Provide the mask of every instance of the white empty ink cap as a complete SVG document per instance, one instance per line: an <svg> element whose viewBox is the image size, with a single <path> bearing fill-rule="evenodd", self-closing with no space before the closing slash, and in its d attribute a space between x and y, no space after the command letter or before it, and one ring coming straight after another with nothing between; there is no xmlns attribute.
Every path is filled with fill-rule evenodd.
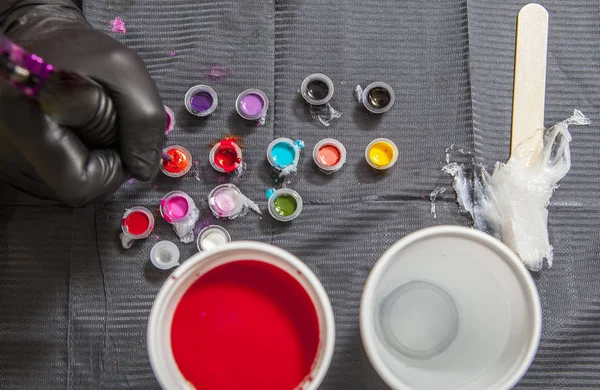
<svg viewBox="0 0 600 390"><path fill-rule="evenodd" d="M172 242L166 240L157 242L152 248L150 252L150 259L153 265L157 268L163 270L171 269L179 264L180 252L178 247Z"/></svg>
<svg viewBox="0 0 600 390"><path fill-rule="evenodd" d="M231 242L231 237L228 231L224 228L220 226L216 225L210 225L203 229L199 234L197 238L197 247L200 252L210 250Z"/></svg>

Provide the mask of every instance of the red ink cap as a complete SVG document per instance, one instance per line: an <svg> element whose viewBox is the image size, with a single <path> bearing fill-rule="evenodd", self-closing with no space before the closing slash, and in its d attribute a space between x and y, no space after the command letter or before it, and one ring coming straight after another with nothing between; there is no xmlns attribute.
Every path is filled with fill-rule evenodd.
<svg viewBox="0 0 600 390"><path fill-rule="evenodd" d="M150 211L146 208L137 206L127 210L126 211L123 216L121 222L122 231L131 239L147 238L153 230L154 224L154 218Z"/></svg>
<svg viewBox="0 0 600 390"><path fill-rule="evenodd" d="M223 139L212 148L209 158L209 161L212 167L219 172L226 173L232 173L239 167L242 162L242 151L241 149L234 139Z"/></svg>

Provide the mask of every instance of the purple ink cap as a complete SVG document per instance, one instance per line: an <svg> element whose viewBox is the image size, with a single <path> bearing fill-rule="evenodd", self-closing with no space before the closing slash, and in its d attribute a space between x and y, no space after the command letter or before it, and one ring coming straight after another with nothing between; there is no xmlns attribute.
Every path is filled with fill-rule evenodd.
<svg viewBox="0 0 600 390"><path fill-rule="evenodd" d="M255 116L259 114L262 110L264 106L264 102L259 95L255 94L247 94L241 99L240 104L240 109L245 115L250 116Z"/></svg>
<svg viewBox="0 0 600 390"><path fill-rule="evenodd" d="M212 106L213 100L211 95L205 92L199 92L191 98L191 105L193 109L199 112L204 112L208 110Z"/></svg>
<svg viewBox="0 0 600 390"><path fill-rule="evenodd" d="M193 115L203 117L210 115L215 111L218 105L218 100L216 92L210 87L206 85L195 85L186 92L184 103L187 110Z"/></svg>
<svg viewBox="0 0 600 390"><path fill-rule="evenodd" d="M261 120L262 123L268 109L269 102L267 97L261 90L255 89L248 89L239 94L236 103L236 110L241 117L248 120Z"/></svg>

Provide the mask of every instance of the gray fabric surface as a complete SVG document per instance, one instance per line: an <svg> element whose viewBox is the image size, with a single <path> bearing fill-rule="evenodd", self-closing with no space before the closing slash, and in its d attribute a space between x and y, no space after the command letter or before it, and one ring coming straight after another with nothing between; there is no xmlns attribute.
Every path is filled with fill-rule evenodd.
<svg viewBox="0 0 600 390"><path fill-rule="evenodd" d="M149 366L145 345L147 318L155 295L167 275L150 266L147 254L156 239L176 239L167 223L157 223L154 235L125 252L118 243L119 219L125 207L140 205L153 208L165 193L176 188L188 191L203 211L203 223L211 222L205 200L210 189L224 181L207 163L210 144L228 133L243 137L248 170L236 184L265 211L265 190L273 185L265 155L268 143L278 135L304 140L307 146L297 175L289 186L300 192L306 203L301 217L287 225L251 214L239 220L223 223L234 238L264 241L282 247L304 260L323 282L334 306L337 334L335 355L322 389L386 389L364 355L358 328L359 296L368 273L377 258L397 239L420 228L437 224L470 224L469 220L459 215L451 189L437 201L437 220L430 213L429 193L437 186L451 187L451 179L440 171L445 149L454 142L486 164L507 157L510 123L515 17L523 1L373 1L223 1L157 0L133 1L94 0L83 4L91 24L110 33L109 20L120 15L127 25L127 34L114 36L140 53L160 89L164 102L176 112L177 126L166 143L186 145L198 161L198 178L191 174L179 180L160 177L153 183L126 184L105 206L80 210L3 205L0 210L0 387L10 389L159 388ZM599 10L596 0L563 1L544 2L551 15L546 121L550 125L579 108L595 122L591 126L573 129L573 166L550 205L550 235L556 251L554 267L535 275L543 306L543 336L536 361L518 387L547 389L600 388L600 310L598 222L599 159L598 95L600 79ZM318 71L330 75L336 86L333 105L344 114L327 129L314 121L297 91L304 76ZM396 90L396 106L383 116L369 115L352 101L353 86L378 80L388 82ZM264 127L253 127L239 119L232 106L238 93L249 87L261 88L271 99L268 121ZM338 174L328 177L318 173L309 154L316 141L330 136L339 139L348 149L348 162ZM401 153L396 167L382 175L374 175L364 161L364 148L369 141L381 135L395 140ZM206 121L189 115L183 105L183 95L190 86L202 83L213 85L219 96L220 109ZM231 69L231 76L222 82L209 81L202 73L216 63ZM179 245L184 259L195 252L194 245ZM2 193L3 204L16 203L15 198Z"/></svg>

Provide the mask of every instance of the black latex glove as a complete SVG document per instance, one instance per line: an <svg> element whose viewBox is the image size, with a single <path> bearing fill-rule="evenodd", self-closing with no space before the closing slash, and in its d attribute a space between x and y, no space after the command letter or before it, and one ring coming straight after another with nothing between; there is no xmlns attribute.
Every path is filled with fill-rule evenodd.
<svg viewBox="0 0 600 390"><path fill-rule="evenodd" d="M89 150L70 129L58 126L47 118L41 111L38 104L3 81L0 81L0 179L39 198L56 200L72 206L81 206L97 199L104 199L116 191L121 184L131 176L142 181L151 180L158 171L166 121L166 116L157 90L140 58L131 50L88 24L80 10L72 0L0 0L0 32L16 43L58 68L78 72L91 78L103 86L113 101L117 112L117 128L119 143L117 148Z"/></svg>

